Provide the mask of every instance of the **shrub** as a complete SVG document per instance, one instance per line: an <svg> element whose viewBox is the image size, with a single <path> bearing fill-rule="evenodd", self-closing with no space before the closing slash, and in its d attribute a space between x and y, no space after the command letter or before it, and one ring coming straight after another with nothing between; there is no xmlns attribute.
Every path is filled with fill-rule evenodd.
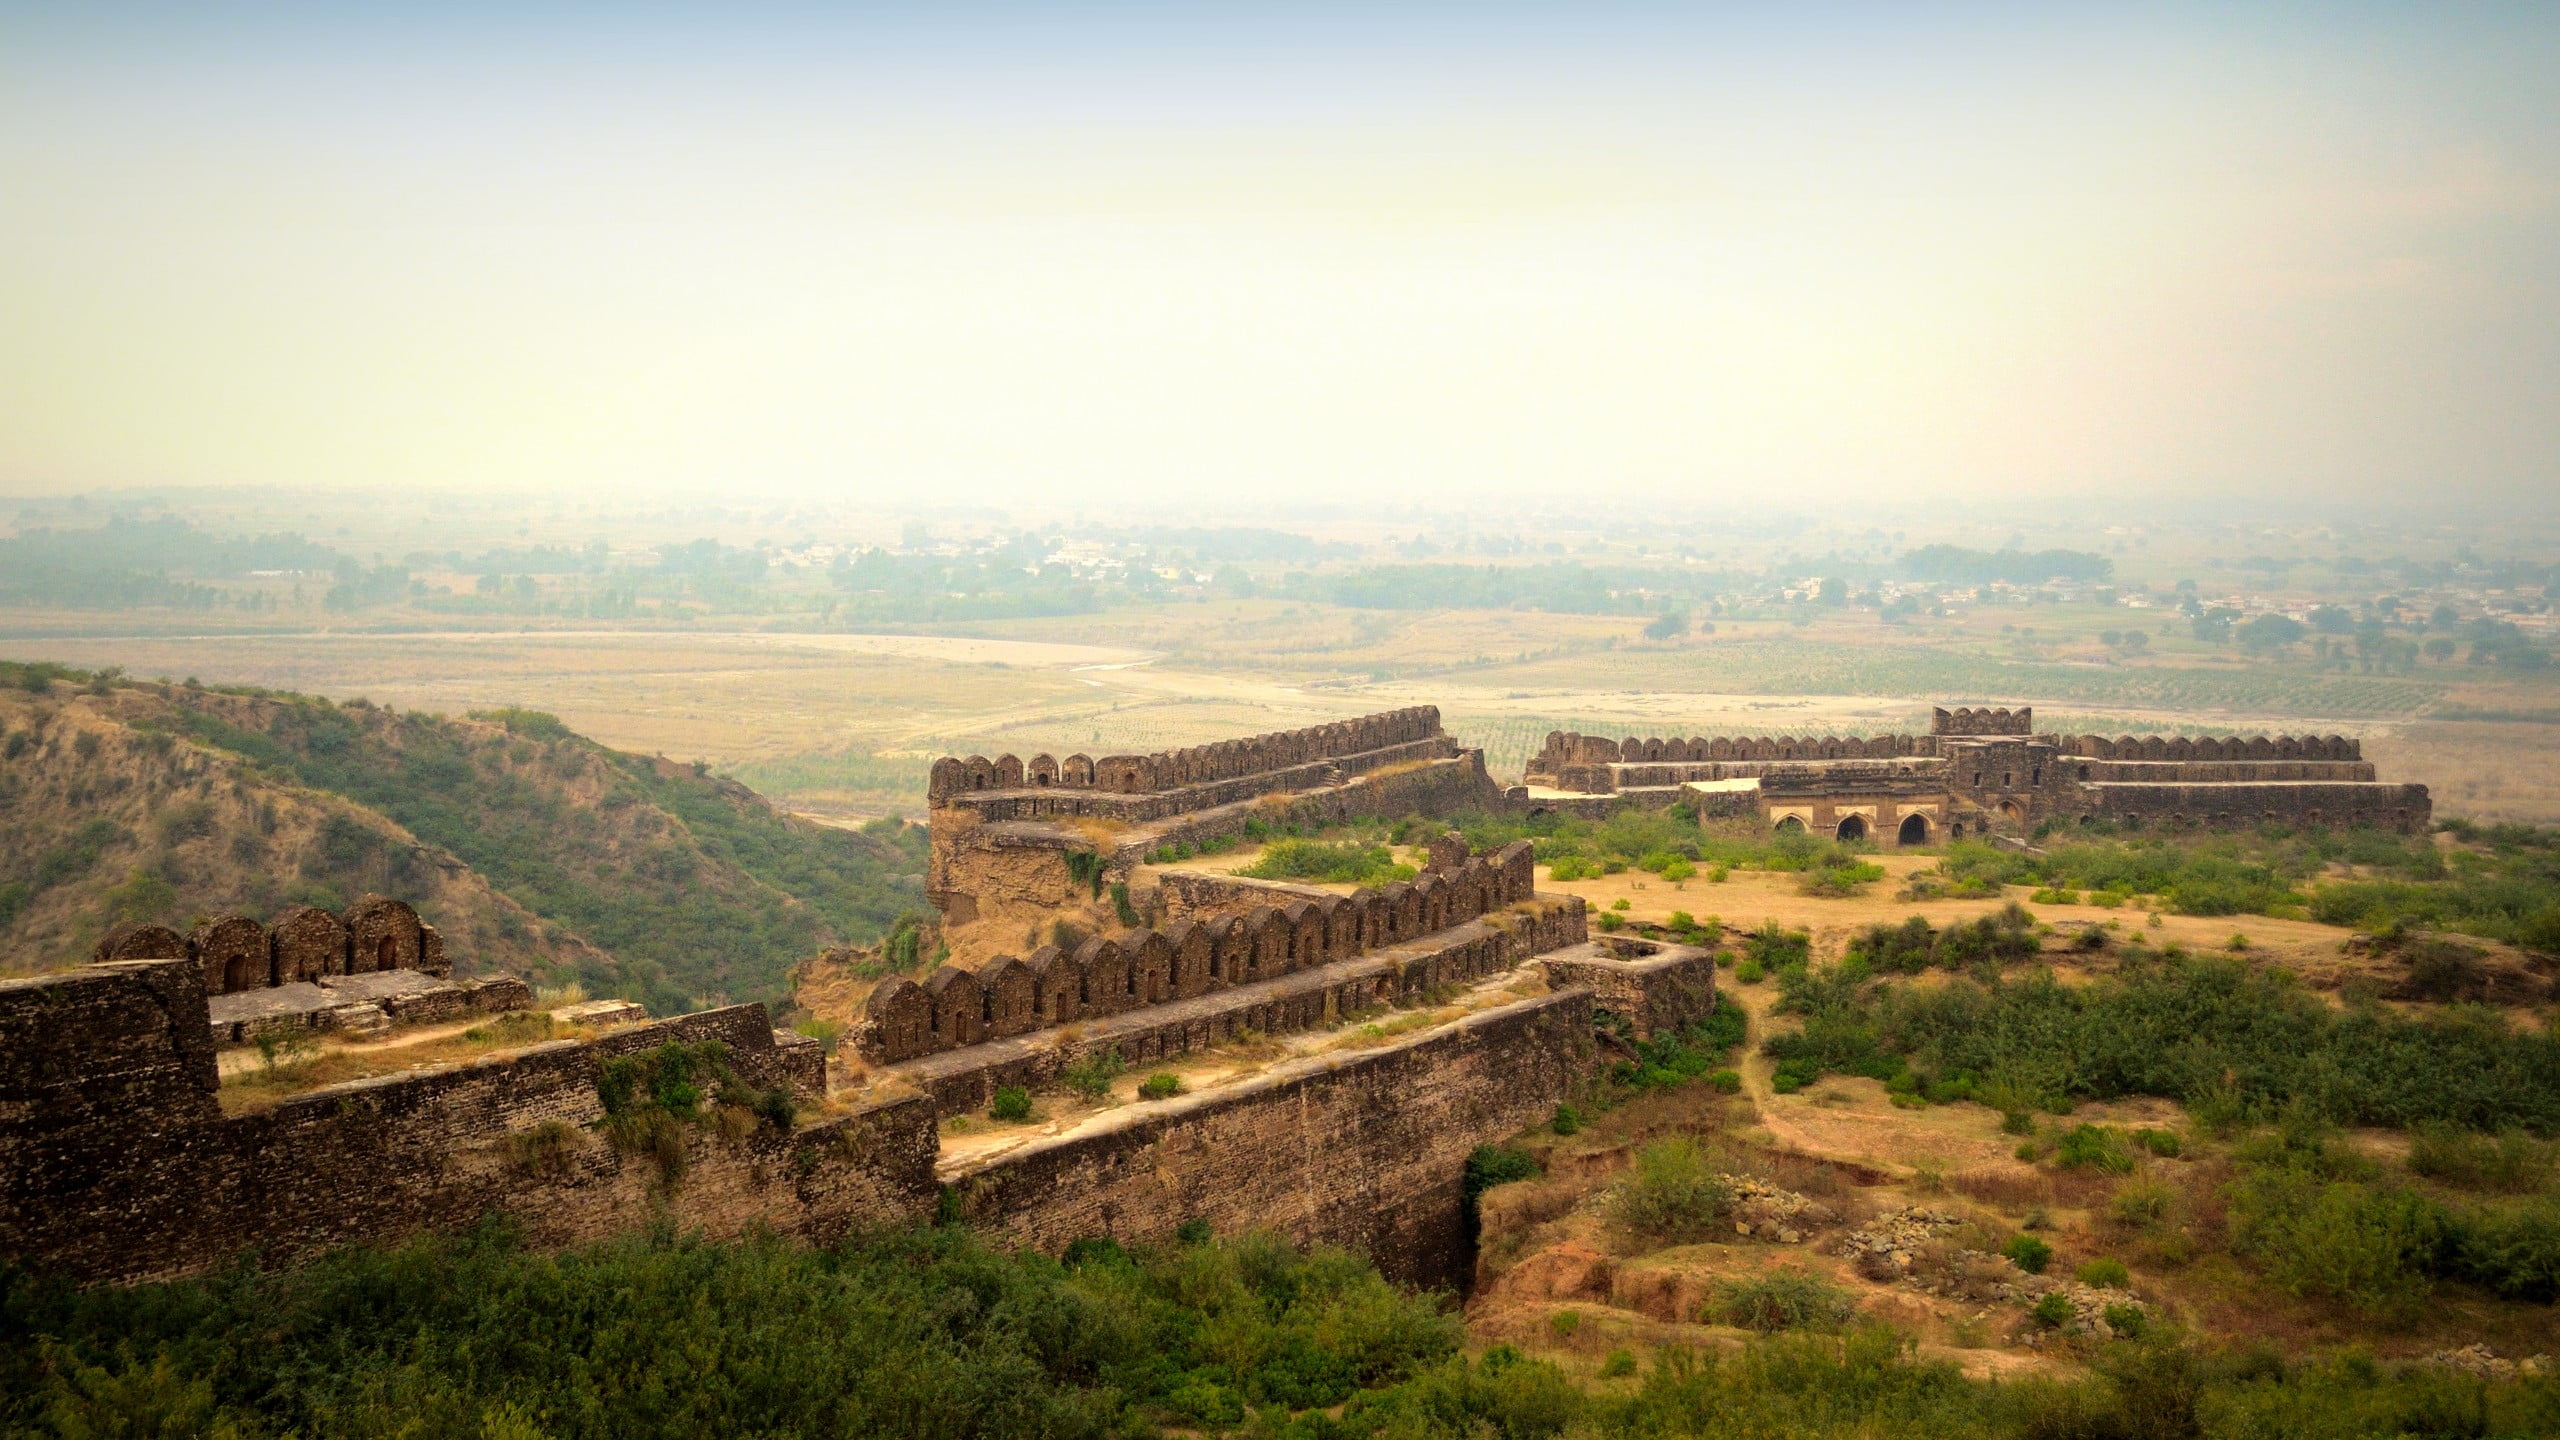
<svg viewBox="0 0 2560 1440"><path fill-rule="evenodd" d="M2451 1268L2463 1278L2509 1299L2547 1304L2560 1297L2560 1202L2545 1196L2522 1206L2479 1210L2463 1218L2456 1227Z"/></svg>
<svg viewBox="0 0 2560 1440"><path fill-rule="evenodd" d="M1570 1104L1559 1104L1550 1123L1551 1131L1560 1136L1570 1136L1578 1133L1582 1126L1582 1120L1579 1111Z"/></svg>
<svg viewBox="0 0 2560 1440"><path fill-rule="evenodd" d="M1169 1072L1158 1072L1148 1076L1138 1087L1138 1093L1142 1099L1153 1101L1168 1099L1183 1092L1183 1082L1179 1076Z"/></svg>
<svg viewBox="0 0 2560 1440"><path fill-rule="evenodd" d="M2001 1254L2028 1274L2042 1274L2052 1259L2052 1246L2040 1238L2022 1233L2014 1236L2002 1247Z"/></svg>
<svg viewBox="0 0 2560 1440"><path fill-rule="evenodd" d="M2092 1124L2082 1124L2065 1133L2059 1141L2055 1160L2063 1168L2093 1167L2105 1172L2119 1174L2131 1172L2135 1163L2118 1136L2112 1132Z"/></svg>
<svg viewBox="0 0 2560 1440"><path fill-rule="evenodd" d="M2154 1155L2169 1158L2178 1157L2182 1151L2182 1142L2177 1132L2164 1129L2147 1128L2133 1131L2131 1138L2145 1150Z"/></svg>
<svg viewBox="0 0 2560 1440"><path fill-rule="evenodd" d="M1765 977L1761 963L1755 959L1744 959L1735 968L1735 978L1739 983L1750 984L1760 983Z"/></svg>
<svg viewBox="0 0 2560 1440"><path fill-rule="evenodd" d="M1272 841L1254 863L1235 872L1248 878L1370 885L1383 885L1413 878L1418 872L1411 866L1396 862L1387 847L1355 841L1337 843L1285 838Z"/></svg>
<svg viewBox="0 0 2560 1440"><path fill-rule="evenodd" d="M1097 1054L1090 1054L1065 1067L1060 1076L1061 1081L1069 1090L1085 1100L1096 1102L1109 1098L1112 1086L1127 1070L1117 1048Z"/></svg>
<svg viewBox="0 0 2560 1440"><path fill-rule="evenodd" d="M2549 1181L2554 1169L2555 1146L2517 1129L2508 1129L2493 1137L2455 1129L2437 1122L2426 1122L2412 1128L2412 1148L2408 1166L2413 1172L2459 1188L2494 1192L2523 1193L2540 1189Z"/></svg>
<svg viewBox="0 0 2560 1440"><path fill-rule="evenodd" d="M2146 1230L2166 1223L2175 1202L2175 1192L2164 1183L2154 1180L2129 1180L2117 1186L2108 1203L2108 1218L2117 1225L2130 1230Z"/></svg>
<svg viewBox="0 0 2560 1440"><path fill-rule="evenodd" d="M2083 1284L2100 1288L2123 1289L2130 1284L2129 1270L2121 1261L2111 1258L2099 1258L2081 1265L2075 1273L2077 1280Z"/></svg>
<svg viewBox="0 0 2560 1440"><path fill-rule="evenodd" d="M2038 1326L2048 1329L2058 1329L2072 1320L2076 1312L2070 1302L2059 1292L2049 1292L2039 1299L2030 1311L2030 1317Z"/></svg>
<svg viewBox="0 0 2560 1440"><path fill-rule="evenodd" d="M1622 1229L1640 1238L1658 1243L1690 1243L1715 1235L1730 1212L1732 1197L1728 1183L1713 1170L1698 1145L1687 1137L1675 1136L1651 1142L1637 1152L1631 1174L1618 1186L1612 1202L1612 1217Z"/></svg>
<svg viewBox="0 0 2560 1440"><path fill-rule="evenodd" d="M1721 1322L1766 1333L1788 1330L1837 1331L1855 1310L1855 1301L1835 1283L1797 1267L1780 1267L1753 1277L1719 1286L1709 1307L1714 1317Z"/></svg>
<svg viewBox="0 0 2560 1440"><path fill-rule="evenodd" d="M1659 872L1665 880L1677 883L1694 877L1697 873L1697 867L1690 861L1684 858L1675 858Z"/></svg>
<svg viewBox="0 0 2560 1440"><path fill-rule="evenodd" d="M2424 1000L2446 1002L2476 997L2487 983L2487 970L2479 947L2433 936L2408 945L2404 953L2411 991Z"/></svg>
<svg viewBox="0 0 2560 1440"><path fill-rule="evenodd" d="M1738 1093L1742 1088L1742 1078L1737 1071L1729 1068L1715 1071L1708 1076L1708 1082L1718 1092L1726 1094Z"/></svg>
<svg viewBox="0 0 2560 1440"><path fill-rule="evenodd" d="M997 1088L988 1112L991 1119L1003 1122L1018 1122L1030 1118L1033 1106L1029 1091L1023 1087L1009 1086Z"/></svg>
<svg viewBox="0 0 2560 1440"><path fill-rule="evenodd" d="M2108 1327L2118 1338L2130 1340L2141 1339L2149 1329L2150 1317L2142 1305L2118 1303L2103 1306L2102 1317Z"/></svg>
<svg viewBox="0 0 2560 1440"><path fill-rule="evenodd" d="M1595 927L1604 932L1616 932L1624 927L1625 921L1620 915L1609 911L1602 911L1594 919Z"/></svg>
<svg viewBox="0 0 2560 1440"><path fill-rule="evenodd" d="M1467 1195L1472 1198L1495 1186L1535 1178L1540 1172L1535 1156L1518 1147L1485 1145L1471 1152L1464 1173L1463 1186Z"/></svg>
<svg viewBox="0 0 2560 1440"><path fill-rule="evenodd" d="M1599 1369L1599 1378L1606 1379L1620 1378L1634 1374L1637 1368L1635 1358L1631 1351L1623 1348L1610 1351Z"/></svg>
<svg viewBox="0 0 2560 1440"><path fill-rule="evenodd" d="M2034 891L2029 898L2031 903L2043 905L2077 905L2082 901L2077 891L2048 886Z"/></svg>
<svg viewBox="0 0 2560 1440"><path fill-rule="evenodd" d="M2441 1209L2408 1192L2347 1181L2325 1181L2314 1166L2297 1159L2286 1164L2255 1167L2234 1190L2232 1212L2235 1247L2260 1260L2276 1281L2298 1295L2333 1298L2375 1317L2406 1313L2432 1290L2430 1270L2447 1244L2447 1217Z"/></svg>

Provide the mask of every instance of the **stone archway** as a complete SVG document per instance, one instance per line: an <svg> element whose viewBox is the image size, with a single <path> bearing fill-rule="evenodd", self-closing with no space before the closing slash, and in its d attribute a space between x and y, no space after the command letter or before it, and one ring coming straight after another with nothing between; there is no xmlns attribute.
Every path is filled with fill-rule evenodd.
<svg viewBox="0 0 2560 1440"><path fill-rule="evenodd" d="M1843 842L1860 841L1869 838L1870 830L1866 817L1853 813L1840 819L1836 828L1836 838Z"/></svg>
<svg viewBox="0 0 2560 1440"><path fill-rule="evenodd" d="M1998 812L2004 820L2014 824L2023 823L2025 811L2014 801L2004 800L1998 803Z"/></svg>
<svg viewBox="0 0 2560 1440"><path fill-rule="evenodd" d="M1804 834L1807 827L1799 816L1789 815L1779 820L1775 828L1779 834Z"/></svg>
<svg viewBox="0 0 2560 1440"><path fill-rule="evenodd" d="M1905 846L1925 845L1929 839L1929 823L1926 816L1915 813L1907 816L1901 821L1898 832L1898 844Z"/></svg>

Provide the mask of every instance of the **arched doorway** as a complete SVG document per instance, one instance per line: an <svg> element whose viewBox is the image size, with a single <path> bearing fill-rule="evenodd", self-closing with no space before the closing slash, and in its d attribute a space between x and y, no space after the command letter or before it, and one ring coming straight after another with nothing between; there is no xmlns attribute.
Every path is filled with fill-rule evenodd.
<svg viewBox="0 0 2560 1440"><path fill-rule="evenodd" d="M1902 820L1898 832L1898 844L1905 846L1925 845L1929 838L1929 827L1927 817L1913 813Z"/></svg>
<svg viewBox="0 0 2560 1440"><path fill-rule="evenodd" d="M1998 810L2003 819L2011 823L2022 823L2024 816L2023 810L2016 802L2004 800L1999 803Z"/></svg>
<svg viewBox="0 0 2560 1440"><path fill-rule="evenodd" d="M1799 835L1805 833L1806 827L1800 817L1790 815L1780 819L1775 827L1778 833Z"/></svg>
<svg viewBox="0 0 2560 1440"><path fill-rule="evenodd" d="M385 936L379 940L376 949L376 970L387 971L399 968L399 949L395 937Z"/></svg>
<svg viewBox="0 0 2560 1440"><path fill-rule="evenodd" d="M1836 834L1837 839L1844 842L1865 840L1869 835L1869 827L1864 815L1851 814L1842 818L1837 825Z"/></svg>

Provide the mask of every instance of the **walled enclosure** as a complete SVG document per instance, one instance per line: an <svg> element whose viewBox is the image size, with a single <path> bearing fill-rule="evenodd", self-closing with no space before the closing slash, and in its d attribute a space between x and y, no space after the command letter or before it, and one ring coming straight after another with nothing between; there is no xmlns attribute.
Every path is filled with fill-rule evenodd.
<svg viewBox="0 0 2560 1440"><path fill-rule="evenodd" d="M951 1176L966 1217L1006 1239L1054 1252L1077 1238L1105 1235L1125 1243L1168 1243L1185 1220L1202 1219L1221 1232L1269 1226L1302 1243L1328 1242L1366 1251L1390 1276L1420 1283L1462 1282L1471 1258L1464 1216L1463 1179L1467 1155L1478 1145L1543 1121L1592 1057L1590 994L1572 989L1507 1005L1377 1049L1330 1053L1287 1062L1242 1085L1115 1112L1069 1135L1034 1140L998 1160Z"/></svg>
<svg viewBox="0 0 2560 1440"><path fill-rule="evenodd" d="M825 1077L815 1044L770 1030L761 1006L733 1007L483 1059L321 1088L247 1115L220 1112L199 967L173 960L105 964L0 985L0 1257L86 1280L138 1280L206 1271L254 1251L270 1261L511 1215L538 1247L579 1244L665 1220L718 1237L760 1227L823 1244L863 1225L913 1223L934 1210L938 1137L933 1102L917 1094L731 1139L717 1125L685 1126L683 1175L670 1183L645 1154L621 1152L600 1133L604 1063L671 1042L720 1041L745 1079L809 1094ZM1711 959L1695 955L1687 979L1605 973L1615 960L1593 951L1556 976L1563 988L1380 1047L1315 1056L1203 1094L1113 1111L1095 1123L973 1163L965 1172L967 1213L999 1233L1052 1250L1087 1233L1159 1239L1194 1214L1226 1230L1273 1224L1297 1239L1365 1246L1391 1273L1445 1282L1463 1275L1459 1201L1465 1154L1540 1119L1590 1056L1594 988L1626 1007L1638 996L1711 994Z"/></svg>
<svg viewBox="0 0 2560 1440"><path fill-rule="evenodd" d="M1247 821L1311 826L1365 815L1446 814L1469 806L1500 807L1507 797L1484 770L1481 751L1461 748L1442 730L1436 707L1423 706L1298 730L1143 756L996 758L943 758L934 765L928 793L931 846L926 890L950 927L988 918L1024 919L1091 900L1110 881L1123 881L1147 853L1161 846L1242 835ZM1075 856L1093 856L1091 873L1080 877Z"/></svg>
<svg viewBox="0 0 2560 1440"><path fill-rule="evenodd" d="M1846 738L1731 737L1617 740L1554 731L1528 766L1530 804L1579 809L1619 798L1656 803L1685 799L1706 815L1752 815L1771 826L1799 825L1815 833L1889 845L1918 844L1985 830L2018 833L2045 823L2112 822L2226 829L2276 823L2305 827L2356 825L2422 834L2431 822L2431 801L2424 785L2380 782L2356 740L2336 735L2231 738L2035 736L2031 709L1935 709L1930 734Z"/></svg>
<svg viewBox="0 0 2560 1440"><path fill-rule="evenodd" d="M227 916L188 936L122 931L87 969L0 984L0 1256L84 1279L127 1280L203 1272L251 1251L273 1260L510 1215L538 1246L567 1246L665 1220L718 1237L759 1227L821 1243L864 1225L914 1223L937 1206L938 1105L978 1104L995 1083L1041 1082L1080 1047L1106 1043L1145 1060L1251 1028L1309 1024L1549 955L1551 991L1373 1047L1332 1051L1170 1101L1131 1104L1053 1136L972 1158L957 1170L965 1212L998 1233L1053 1250L1087 1234L1164 1239L1187 1218L1366 1248L1392 1274L1444 1282L1465 1276L1464 1158L1544 1117L1593 1056L1594 995L1644 1033L1714 1001L1711 957L1587 947L1580 900L1533 895L1534 862L1525 843L1484 858L1444 835L1417 880L1352 897L1192 873L1163 879L1164 927L887 987L875 1043L906 1048L895 1094L790 1124L682 1124L680 1168L615 1144L603 1083L616 1059L670 1044L717 1040L745 1082L822 1098L827 1070L815 1043L772 1030L761 1005L735 1007L311 1090L252 1113L223 1113L210 1008L331 981L370 982L444 960L432 933L396 902L362 902L343 917L297 908L266 926ZM1152 846L1240 830L1250 816L1293 822L1502 803L1476 752L1457 748L1428 707L1225 746L1087 762L936 766L936 876L966 872L951 857L977 855L1070 869L1066 856L1091 822L1123 828L1074 868L1124 876Z"/></svg>

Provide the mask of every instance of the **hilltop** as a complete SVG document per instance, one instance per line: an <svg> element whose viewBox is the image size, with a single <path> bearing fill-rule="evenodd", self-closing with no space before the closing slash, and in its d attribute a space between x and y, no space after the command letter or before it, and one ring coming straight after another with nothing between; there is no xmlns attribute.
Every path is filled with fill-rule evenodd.
<svg viewBox="0 0 2560 1440"><path fill-rule="evenodd" d="M334 906L370 889L408 897L444 933L461 963L643 1000L662 1013L716 999L781 999L790 966L826 945L872 940L919 903L923 832L886 821L860 833L823 827L782 812L744 786L671 761L609 749L539 712L513 709L458 719L288 693L149 683L43 665L0 665L0 933L0 970L25 972L79 962L106 926L126 919L186 927L199 916L235 909L262 916L292 902Z"/></svg>

